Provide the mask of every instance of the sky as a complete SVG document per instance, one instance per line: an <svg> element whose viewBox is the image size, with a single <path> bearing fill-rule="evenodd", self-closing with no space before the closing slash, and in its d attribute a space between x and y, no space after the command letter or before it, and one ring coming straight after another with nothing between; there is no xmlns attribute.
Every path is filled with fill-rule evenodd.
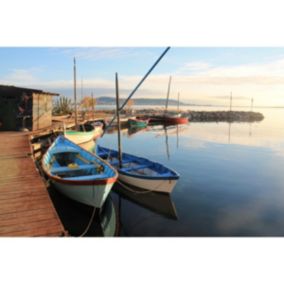
<svg viewBox="0 0 284 284"><path fill-rule="evenodd" d="M172 76L172 81L170 95L170 99L176 99L180 92L180 100L188 103L206 105L228 105L231 92L233 99L233 105L244 106L249 106L253 97L255 106L284 106L284 48L257 48L239 47L235 48L201 47L172 47L157 66L133 98L166 98L169 76ZM104 96L115 96L114 83L115 72L118 72L119 78L120 96L124 97L128 95L164 50L166 47L89 47L50 47L46 48L40 47L0 47L0 54L1 67L0 72L0 84L37 88L47 91L73 97L73 58L76 57L77 75L77 96L89 96L92 91L95 97Z"/></svg>

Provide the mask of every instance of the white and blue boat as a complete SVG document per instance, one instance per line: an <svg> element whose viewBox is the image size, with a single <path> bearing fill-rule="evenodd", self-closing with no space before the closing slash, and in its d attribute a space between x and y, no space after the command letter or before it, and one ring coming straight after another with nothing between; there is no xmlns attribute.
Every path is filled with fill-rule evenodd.
<svg viewBox="0 0 284 284"><path fill-rule="evenodd" d="M102 207L106 199L118 177L118 173L111 165L94 154L85 150L63 136L59 136L54 142L45 154L42 160L42 166L43 170L58 191L68 197L81 203L99 208Z"/></svg>
<svg viewBox="0 0 284 284"><path fill-rule="evenodd" d="M118 179L123 184L151 191L165 193L171 193L179 178L179 174L175 171L159 163L140 157L125 153L122 153L122 168L119 167L118 152L114 150L110 149L97 145L96 150L96 154L102 158L110 163L113 167L117 169L119 175Z"/></svg>

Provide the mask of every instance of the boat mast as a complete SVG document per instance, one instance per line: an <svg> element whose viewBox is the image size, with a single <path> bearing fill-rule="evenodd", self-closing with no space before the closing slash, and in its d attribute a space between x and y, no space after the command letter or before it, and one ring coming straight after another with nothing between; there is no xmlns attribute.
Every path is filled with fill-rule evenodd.
<svg viewBox="0 0 284 284"><path fill-rule="evenodd" d="M179 107L180 97L180 93L178 93L178 98L177 107L177 111L179 114Z"/></svg>
<svg viewBox="0 0 284 284"><path fill-rule="evenodd" d="M77 113L77 103L76 88L76 60L74 56L74 64L73 68L74 78L74 95L75 111L75 126L76 130L78 130L78 126Z"/></svg>
<svg viewBox="0 0 284 284"><path fill-rule="evenodd" d="M170 75L169 80L167 94L167 96L165 110L165 115L167 113L168 109L168 104L169 96L170 92L171 82L172 77Z"/></svg>
<svg viewBox="0 0 284 284"><path fill-rule="evenodd" d="M157 65L164 56L168 51L170 48L171 47L167 47L165 50L156 61L153 65L144 76L133 90L128 97L124 102L120 108L120 112L121 111L134 94L137 90L142 84L146 79L152 71ZM107 126L105 127L104 132L102 135L102 138L108 128L111 126L116 117L116 113L114 116Z"/></svg>
<svg viewBox="0 0 284 284"><path fill-rule="evenodd" d="M94 111L95 113L94 105L94 101L93 92L91 93L92 101L92 118L94 121Z"/></svg>
<svg viewBox="0 0 284 284"><path fill-rule="evenodd" d="M119 98L119 90L118 79L118 75L119 74L115 73L115 79L116 97L116 110L117 122L118 142L118 152L119 168L122 168L122 159L121 142L121 136L120 118Z"/></svg>

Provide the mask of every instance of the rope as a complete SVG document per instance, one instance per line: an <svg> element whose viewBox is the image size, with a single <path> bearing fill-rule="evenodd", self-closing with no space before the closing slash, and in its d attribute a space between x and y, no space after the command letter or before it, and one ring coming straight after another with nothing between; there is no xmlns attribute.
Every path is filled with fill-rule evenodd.
<svg viewBox="0 0 284 284"><path fill-rule="evenodd" d="M83 233L78 236L78 237L82 237L86 235L86 234L89 230L92 223L93 222L96 210L96 207L94 207L91 217L87 226L83 232ZM93 187L93 193L94 191L94 185Z"/></svg>
<svg viewBox="0 0 284 284"><path fill-rule="evenodd" d="M95 215L96 209L96 207L94 207L91 217L87 226L83 233L77 237L81 237L85 236L85 235L88 231L93 221Z"/></svg>

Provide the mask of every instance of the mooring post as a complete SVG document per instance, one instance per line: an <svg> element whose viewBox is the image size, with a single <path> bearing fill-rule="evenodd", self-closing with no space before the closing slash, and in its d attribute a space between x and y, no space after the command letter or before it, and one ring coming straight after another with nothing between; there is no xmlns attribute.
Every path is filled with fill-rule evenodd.
<svg viewBox="0 0 284 284"><path fill-rule="evenodd" d="M94 106L94 102L93 91L91 95L92 99L92 118L94 121L94 114L95 110Z"/></svg>
<svg viewBox="0 0 284 284"><path fill-rule="evenodd" d="M74 56L74 65L73 69L74 77L74 99L75 109L74 107L75 113L75 126L76 130L78 130L78 126L77 113L77 101L76 86L76 60Z"/></svg>
<svg viewBox="0 0 284 284"><path fill-rule="evenodd" d="M121 129L120 124L120 115L119 98L119 90L118 79L118 75L119 74L115 73L115 79L116 97L116 111L117 121L118 127L117 125L118 137L118 150L119 168L123 167L122 166L122 160L121 143L121 137L120 133Z"/></svg>

